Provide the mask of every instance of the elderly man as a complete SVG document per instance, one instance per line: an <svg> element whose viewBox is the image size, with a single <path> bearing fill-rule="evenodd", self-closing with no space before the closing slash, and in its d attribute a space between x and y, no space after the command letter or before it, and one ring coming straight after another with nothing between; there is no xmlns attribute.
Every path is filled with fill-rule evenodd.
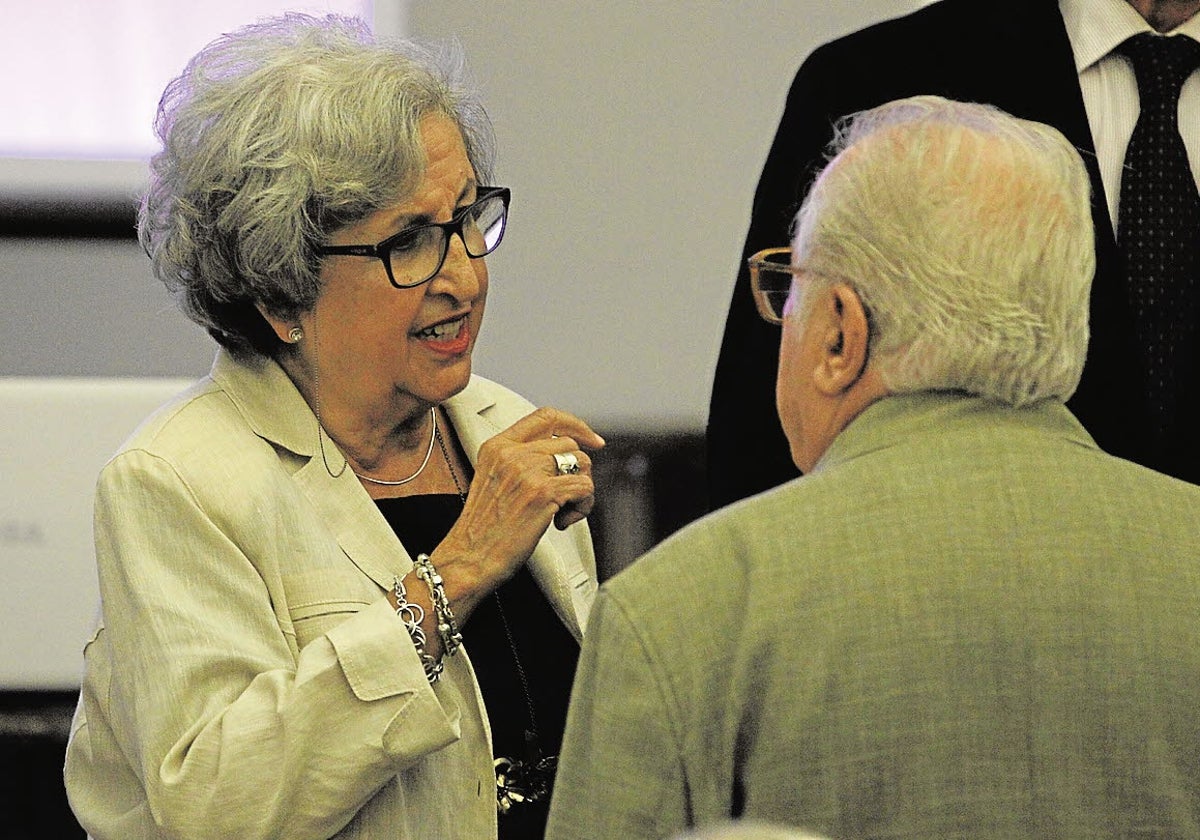
<svg viewBox="0 0 1200 840"><path fill-rule="evenodd" d="M1087 301L1094 264L1087 175L1077 153L1056 130L985 107L923 96L892 103L854 117L798 215L789 261L759 255L752 263L760 312L783 328L776 400L794 460L806 476L692 524L604 586L580 660L549 828L550 838L655 838L737 817L779 823L838 838L1197 837L1200 823L1200 488L1102 453L1064 405L1078 382L1087 346Z"/></svg>
<svg viewBox="0 0 1200 840"><path fill-rule="evenodd" d="M1090 301L1091 345L1083 376L1068 406L1104 450L1200 485L1200 148L1200 0L940 0L904 17L876 24L819 47L799 68L757 187L744 255L785 240L787 226L821 163L836 119L907 95L930 94L993 104L1017 116L1054 125L1080 150L1091 175L1097 268ZM714 377L707 431L707 465L710 505L715 508L778 485L797 475L773 406L778 337L756 314L746 269L737 277Z"/></svg>

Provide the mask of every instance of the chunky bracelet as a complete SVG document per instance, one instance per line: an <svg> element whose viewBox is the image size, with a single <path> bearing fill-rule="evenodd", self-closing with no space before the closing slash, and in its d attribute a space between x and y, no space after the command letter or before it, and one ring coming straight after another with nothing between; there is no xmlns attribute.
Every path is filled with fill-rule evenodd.
<svg viewBox="0 0 1200 840"><path fill-rule="evenodd" d="M397 604L396 612L411 638L428 680L431 684L437 681L444 668L443 663L427 653L425 648L426 636L421 626L425 614L421 605L407 602L407 591L400 576L394 576L394 592Z"/></svg>
<svg viewBox="0 0 1200 840"><path fill-rule="evenodd" d="M453 656L461 646L463 638L459 631L445 591L442 578L436 571L428 554L419 554L415 561L416 573L429 587L438 630L443 646L443 656Z"/></svg>

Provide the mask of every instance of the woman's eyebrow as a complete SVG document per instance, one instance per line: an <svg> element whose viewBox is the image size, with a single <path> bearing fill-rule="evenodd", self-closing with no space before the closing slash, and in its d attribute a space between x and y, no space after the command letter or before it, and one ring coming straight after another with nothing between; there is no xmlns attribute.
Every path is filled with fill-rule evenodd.
<svg viewBox="0 0 1200 840"><path fill-rule="evenodd" d="M436 223L434 216L428 213L400 213L390 220L390 225L398 232L411 228ZM479 188L474 178L469 178L465 183L456 200L455 211L459 210L471 203L466 201L466 197Z"/></svg>

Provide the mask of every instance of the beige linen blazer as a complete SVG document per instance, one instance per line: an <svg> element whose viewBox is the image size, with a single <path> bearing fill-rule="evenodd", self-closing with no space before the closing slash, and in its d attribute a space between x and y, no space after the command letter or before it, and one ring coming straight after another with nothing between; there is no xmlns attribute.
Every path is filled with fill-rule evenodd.
<svg viewBox="0 0 1200 840"><path fill-rule="evenodd" d="M221 351L209 376L165 406L139 428L100 474L96 504L96 552L102 604L97 629L85 648L85 676L66 757L65 778L72 809L94 838L284 837L289 838L483 838L496 836L491 734L468 653L447 659L443 679L430 686L407 634L383 595L413 562L328 438L321 455L313 412L274 361L243 361ZM564 625L579 639L597 583L588 527L582 522L563 531L549 528L527 563ZM530 403L494 383L473 376L467 388L445 405L467 458L474 462L481 444L533 409Z"/></svg>

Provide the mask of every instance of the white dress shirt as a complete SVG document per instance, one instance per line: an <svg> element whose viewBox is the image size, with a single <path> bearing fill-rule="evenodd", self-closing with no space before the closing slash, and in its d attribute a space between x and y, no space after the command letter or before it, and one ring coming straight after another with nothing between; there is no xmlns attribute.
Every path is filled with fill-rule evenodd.
<svg viewBox="0 0 1200 840"><path fill-rule="evenodd" d="M1155 31L1126 0L1059 0L1059 5L1072 46L1081 89L1096 150L1110 216L1115 231L1124 155L1139 113L1139 99L1136 80L1131 63L1113 50L1132 35ZM1180 95L1179 124L1194 176L1200 185L1200 70L1186 80ZM1169 33L1187 35L1200 43L1200 13Z"/></svg>

